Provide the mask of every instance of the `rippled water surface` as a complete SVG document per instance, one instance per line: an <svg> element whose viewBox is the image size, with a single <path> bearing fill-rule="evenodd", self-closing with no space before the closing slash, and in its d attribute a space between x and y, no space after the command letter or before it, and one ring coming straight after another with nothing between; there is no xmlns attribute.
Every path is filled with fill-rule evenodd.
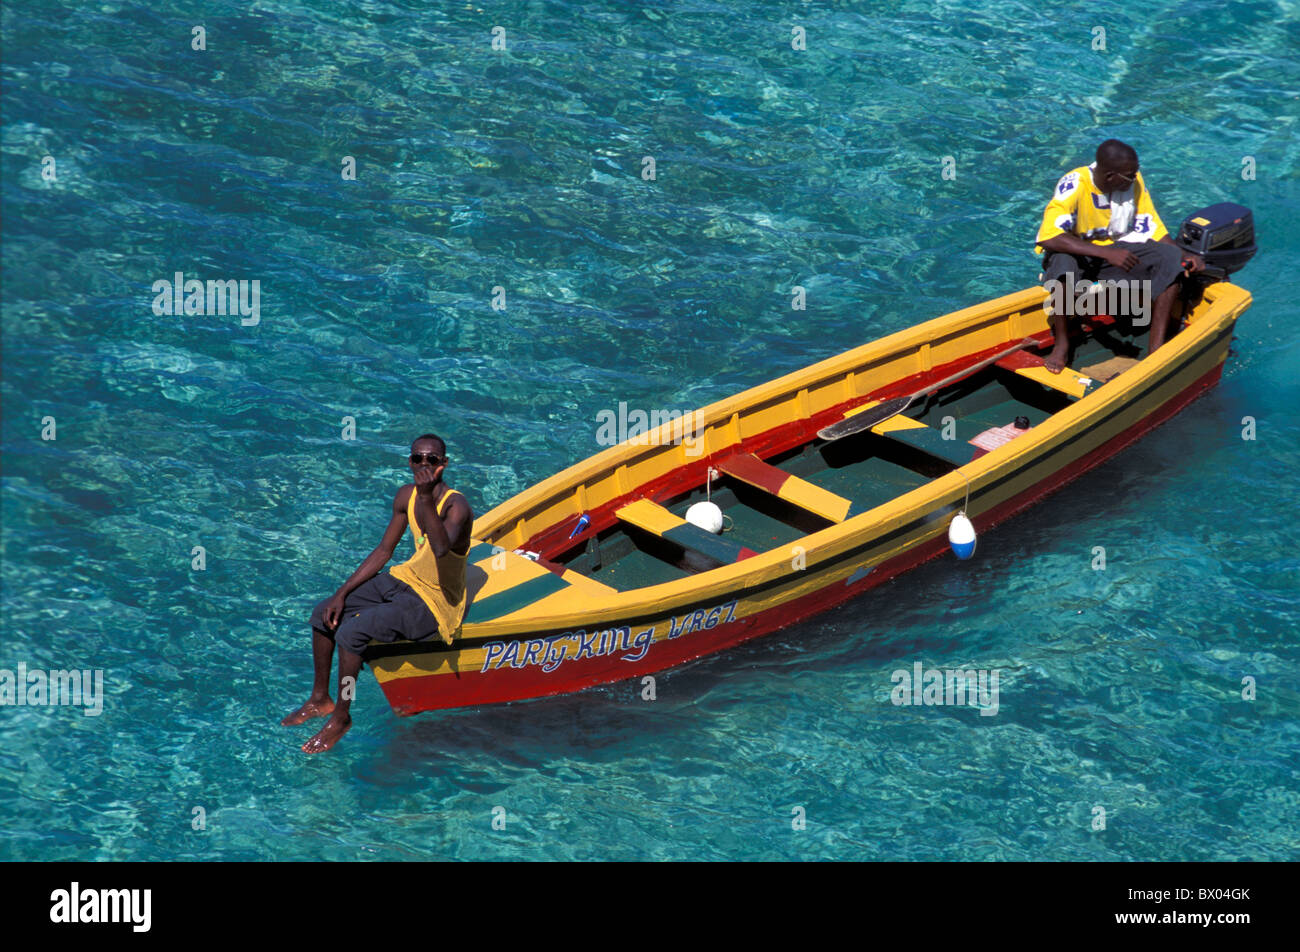
<svg viewBox="0 0 1300 952"><path fill-rule="evenodd" d="M1295 2L1018 3L464 3L204 3L87 3L7 3L3 16L3 628L0 668L102 668L106 701L98 718L67 708L0 707L0 859L184 859L503 858L1206 859L1289 858L1300 852L1300 691L1297 687L1300 309L1280 277L1300 253L1300 11ZM455 458L448 475L481 512L595 450L596 412L619 405L694 408L894 330L1034 282L1031 241L1051 184L1111 134L1133 142L1167 224L1214 200L1253 207L1262 251L1239 278L1254 294L1221 387L1117 459L982 539L974 562L937 561L821 618L661 676L654 704L629 683L557 699L396 719L364 673L352 732L330 755L304 757L305 730L277 726L309 687L306 616L379 540L410 437L435 428ZM890 704L891 672L917 663L1001 670L999 713ZM154 280L185 276L260 281L260 317L153 314ZM790 310L792 286L807 288L807 311ZM792 26L806 28L807 50L791 49ZM1106 571L1091 571L1094 546L1107 549Z"/></svg>

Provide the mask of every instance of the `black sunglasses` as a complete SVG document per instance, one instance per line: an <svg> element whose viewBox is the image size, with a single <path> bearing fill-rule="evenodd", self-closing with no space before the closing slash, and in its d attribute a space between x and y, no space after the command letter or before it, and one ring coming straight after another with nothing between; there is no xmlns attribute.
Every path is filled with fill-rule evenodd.
<svg viewBox="0 0 1300 952"><path fill-rule="evenodd" d="M413 464L428 463L426 464L441 463L445 463L446 458L433 453L420 454L412 453L409 457L410 462Z"/></svg>

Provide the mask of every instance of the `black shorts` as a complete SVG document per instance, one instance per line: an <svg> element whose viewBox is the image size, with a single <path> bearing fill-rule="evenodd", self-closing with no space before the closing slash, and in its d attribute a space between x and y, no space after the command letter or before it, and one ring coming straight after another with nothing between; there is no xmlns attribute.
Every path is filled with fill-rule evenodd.
<svg viewBox="0 0 1300 952"><path fill-rule="evenodd" d="M1183 252L1178 246L1163 242L1149 241L1142 243L1122 242L1110 247L1120 247L1134 254L1139 260L1132 270L1126 271L1098 257L1073 255L1062 252L1049 252L1044 255L1042 281L1050 288L1050 283L1056 281L1069 288L1086 279L1091 282L1142 282L1142 298L1148 305L1179 277L1182 270Z"/></svg>
<svg viewBox="0 0 1300 952"><path fill-rule="evenodd" d="M337 630L330 632L326 627L323 615L329 598L317 604L311 615L311 628L333 639L337 645L362 656L367 646L374 641L389 643L399 640L423 641L439 634L437 622L429 608L413 589L387 572L383 572L357 587L345 597L344 608Z"/></svg>

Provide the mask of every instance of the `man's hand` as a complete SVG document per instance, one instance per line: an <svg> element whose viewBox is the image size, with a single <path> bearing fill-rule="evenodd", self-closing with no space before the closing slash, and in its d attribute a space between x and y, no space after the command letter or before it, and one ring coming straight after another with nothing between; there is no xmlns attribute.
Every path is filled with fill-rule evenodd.
<svg viewBox="0 0 1300 952"><path fill-rule="evenodd" d="M324 612L324 621L328 629L333 632L338 626L344 609L345 599L344 595L336 593L330 599L327 603Z"/></svg>
<svg viewBox="0 0 1300 952"><path fill-rule="evenodd" d="M428 495L432 493L434 488L438 483L446 465L440 465L436 470L427 463L417 467L414 472L416 491L422 495Z"/></svg>
<svg viewBox="0 0 1300 952"><path fill-rule="evenodd" d="M1118 244L1100 247L1097 254L1112 265L1120 268L1125 271L1129 271L1139 263L1138 257Z"/></svg>
<svg viewBox="0 0 1300 952"><path fill-rule="evenodd" d="M1190 275L1205 270L1205 263L1202 256L1189 252L1184 254L1182 261L1182 265L1184 270L1184 274Z"/></svg>

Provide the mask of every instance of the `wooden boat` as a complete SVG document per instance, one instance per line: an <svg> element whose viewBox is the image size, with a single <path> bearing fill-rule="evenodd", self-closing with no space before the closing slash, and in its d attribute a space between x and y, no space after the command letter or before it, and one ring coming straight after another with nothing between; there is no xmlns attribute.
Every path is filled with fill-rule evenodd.
<svg viewBox="0 0 1300 952"><path fill-rule="evenodd" d="M596 454L495 507L477 520L469 570L472 599L461 635L453 645L399 642L366 659L398 714L559 694L660 671L789 625L839 604L947 550L949 522L962 509L982 532L1103 462L1176 413L1219 380L1237 319L1252 301L1247 291L1224 281L1209 286L1184 316L1182 330L1154 354L1138 361L1147 334L1126 336L1110 317L1089 319L1067 370L1052 376L1036 353L1051 342L1039 286L925 322L703 408L688 429L673 422ZM1029 337L1032 341L865 431L833 442L817 438L818 431L865 407L925 389L1004 353ZM719 535L686 522L682 513L708 493L732 524Z"/></svg>

